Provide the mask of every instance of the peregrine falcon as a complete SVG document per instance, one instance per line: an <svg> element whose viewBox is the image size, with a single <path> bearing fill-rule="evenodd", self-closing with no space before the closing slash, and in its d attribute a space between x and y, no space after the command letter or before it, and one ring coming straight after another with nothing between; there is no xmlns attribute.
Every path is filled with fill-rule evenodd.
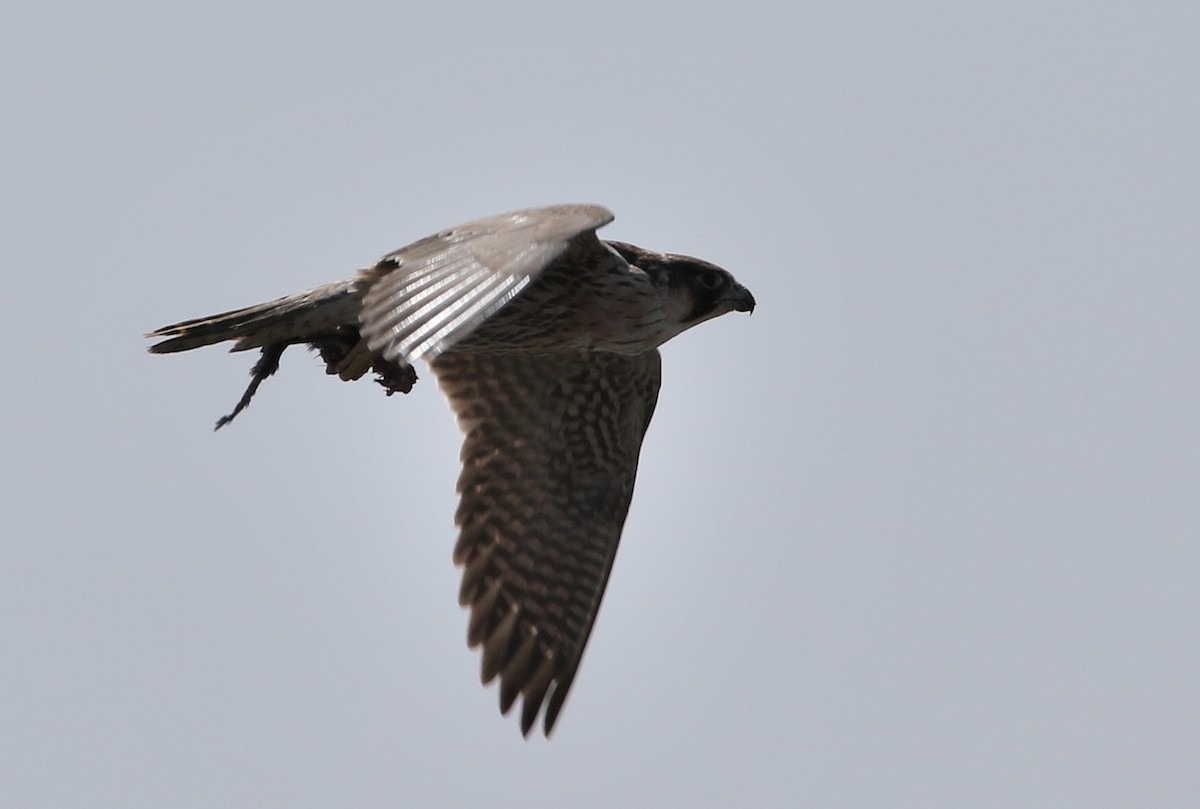
<svg viewBox="0 0 1200 809"><path fill-rule="evenodd" d="M468 645L482 648L482 681L498 678L502 714L522 696L521 731L527 736L544 705L544 733L551 733L571 686L599 608L631 500L641 444L655 407L660 383L660 345L694 325L732 311L753 312L756 300L727 271L702 260L599 239L595 231L613 220L611 212L596 205L559 205L495 215L438 233L388 254L350 279L256 305L151 331L152 353L172 353L233 340L232 351L261 349L248 389L218 429L242 411L289 345L305 344L319 352L328 373L353 381L373 370L388 393L409 391L416 379L413 362L427 361L465 433L456 520L459 534L452 558L464 571L458 600L469 609Z"/></svg>

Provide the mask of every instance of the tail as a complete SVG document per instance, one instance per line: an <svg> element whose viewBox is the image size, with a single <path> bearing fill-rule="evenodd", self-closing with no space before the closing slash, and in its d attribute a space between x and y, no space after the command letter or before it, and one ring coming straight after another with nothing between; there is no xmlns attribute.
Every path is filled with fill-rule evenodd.
<svg viewBox="0 0 1200 809"><path fill-rule="evenodd" d="M150 353L175 353L227 341L236 341L231 350L238 351L275 345L288 345L312 342L315 338L334 333L342 326L357 328L361 299L355 280L326 285L257 305L202 318L193 319L162 327L147 334L148 338L169 338L150 346Z"/></svg>
<svg viewBox="0 0 1200 809"><path fill-rule="evenodd" d="M357 379L373 368L379 375L379 381L390 394L397 391L408 393L417 377L411 366L388 362L372 356L358 330L358 318L361 307L361 291L355 278L345 281L326 285L257 305L161 327L147 334L148 338L166 338L151 346L149 352L159 354L174 353L233 340L232 352L260 348L263 353L252 369L250 384L232 412L218 420L215 429L220 429L247 407L262 381L277 371L283 351L290 345L305 344L318 351L325 362L327 372L348 381Z"/></svg>

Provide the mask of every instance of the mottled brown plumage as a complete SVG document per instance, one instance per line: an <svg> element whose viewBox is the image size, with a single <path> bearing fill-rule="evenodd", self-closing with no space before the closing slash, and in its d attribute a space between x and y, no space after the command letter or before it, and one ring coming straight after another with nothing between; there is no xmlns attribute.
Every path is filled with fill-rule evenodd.
<svg viewBox="0 0 1200 809"><path fill-rule="evenodd" d="M305 343L320 352L328 373L355 380L373 368L389 392L408 391L416 378L412 362L427 359L464 432L454 561L464 569L459 602L470 608L468 644L482 647L482 681L499 678L502 713L522 697L521 729L527 734L543 707L546 734L553 728L578 667L606 585L632 495L641 443L656 403L660 379L659 345L687 328L728 311L752 311L755 299L724 270L700 260L597 239L595 230L613 219L601 206L570 205L520 211L482 219L432 236L389 254L356 277L256 306L158 329L148 336L166 338L150 351L165 354L232 339L233 350L262 349L249 389L220 428L246 407L261 381L274 372L286 346Z"/></svg>

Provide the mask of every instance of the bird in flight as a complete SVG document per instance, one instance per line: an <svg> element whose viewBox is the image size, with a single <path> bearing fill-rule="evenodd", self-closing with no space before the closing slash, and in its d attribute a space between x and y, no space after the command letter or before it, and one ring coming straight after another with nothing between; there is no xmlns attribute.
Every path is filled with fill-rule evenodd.
<svg viewBox="0 0 1200 809"><path fill-rule="evenodd" d="M601 602L632 496L641 443L655 407L660 383L660 345L688 328L731 311L753 312L756 300L730 273L706 261L597 238L596 230L614 219L609 211L597 205L557 205L496 215L443 231L388 254L352 278L253 306L155 329L151 353L172 353L233 340L232 351L261 349L249 386L231 413L216 422L219 429L243 411L289 345L307 345L319 353L329 373L353 381L373 370L389 394L409 391L417 378L413 362L427 361L464 431L454 562L464 571L458 600L469 608L468 645L482 648L482 681L499 678L500 711L505 715L521 696L521 732L528 735L544 705L544 732L549 736L572 684Z"/></svg>

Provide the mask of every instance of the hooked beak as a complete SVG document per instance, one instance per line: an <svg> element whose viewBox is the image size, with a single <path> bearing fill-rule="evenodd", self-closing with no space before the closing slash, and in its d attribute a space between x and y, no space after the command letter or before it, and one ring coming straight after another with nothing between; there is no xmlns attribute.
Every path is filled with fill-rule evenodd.
<svg viewBox="0 0 1200 809"><path fill-rule="evenodd" d="M742 311L752 313L756 305L756 301L748 289L740 285L736 285L734 289L720 298L721 302L728 303L734 311Z"/></svg>

